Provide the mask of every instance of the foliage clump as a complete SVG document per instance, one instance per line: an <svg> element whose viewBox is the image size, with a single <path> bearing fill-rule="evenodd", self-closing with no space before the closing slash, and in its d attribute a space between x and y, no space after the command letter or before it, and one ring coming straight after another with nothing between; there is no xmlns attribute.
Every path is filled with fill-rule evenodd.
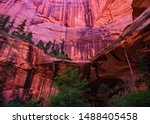
<svg viewBox="0 0 150 124"><path fill-rule="evenodd" d="M41 40L40 40L37 45L37 47L41 49L47 54L53 57L55 57L59 59L71 60L68 55L68 53L67 55L64 51L64 45L65 41L63 40L62 39L62 43L58 44L56 44L56 40L52 41L54 42L48 41L45 46L44 42Z"/></svg>
<svg viewBox="0 0 150 124"><path fill-rule="evenodd" d="M87 100L83 95L84 91L87 87L87 82L84 78L83 80L82 77L79 73L79 70L77 69L69 68L62 74L57 76L54 81L59 90L59 93L55 95L50 97L49 102L49 106L62 107L76 107L89 106L89 104Z"/></svg>
<svg viewBox="0 0 150 124"><path fill-rule="evenodd" d="M0 17L0 31L5 33L9 33L9 32L12 28L14 24L15 20L14 22L14 18L11 22L10 20L10 16L5 15L1 14Z"/></svg>
<svg viewBox="0 0 150 124"><path fill-rule="evenodd" d="M3 63L0 69L0 104L3 103L3 102L5 98L3 92L4 87L5 89L5 83L7 80L7 78L12 78L13 79L16 73L16 67L15 67L13 62L12 61L12 60L8 61L7 61Z"/></svg>
<svg viewBox="0 0 150 124"><path fill-rule="evenodd" d="M13 90L10 96L10 101L6 102L3 102L0 106L9 107L39 107L43 105L44 98L42 96L36 99L37 98L33 98L33 95L31 90L27 91L29 92L23 97L21 94L19 85L18 87L17 85Z"/></svg>
<svg viewBox="0 0 150 124"><path fill-rule="evenodd" d="M32 32L26 32L24 31L26 26L27 20L26 18L25 20L22 20L24 21L15 28L17 29L13 31L12 34L13 35L21 39L25 40L30 43L33 44L35 43L32 41L32 36L33 38Z"/></svg>
<svg viewBox="0 0 150 124"><path fill-rule="evenodd" d="M135 93L130 93L126 96L114 95L111 100L109 106L118 107L149 107L150 105L150 91L148 88L147 90L139 91Z"/></svg>
<svg viewBox="0 0 150 124"><path fill-rule="evenodd" d="M145 55L141 55L138 60L138 66L141 73L141 80L144 82L150 87L150 57Z"/></svg>

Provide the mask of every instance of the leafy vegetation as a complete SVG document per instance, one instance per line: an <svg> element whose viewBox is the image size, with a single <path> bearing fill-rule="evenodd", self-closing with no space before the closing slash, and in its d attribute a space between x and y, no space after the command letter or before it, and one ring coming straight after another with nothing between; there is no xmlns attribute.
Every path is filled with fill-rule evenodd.
<svg viewBox="0 0 150 124"><path fill-rule="evenodd" d="M32 36L33 38L32 32L28 32L27 36L25 38L29 43L34 44L34 42L32 40Z"/></svg>
<svg viewBox="0 0 150 124"><path fill-rule="evenodd" d="M33 98L26 102L25 106L30 107L38 107L43 106L44 97L40 96L42 97L36 98L38 99Z"/></svg>
<svg viewBox="0 0 150 124"><path fill-rule="evenodd" d="M14 107L29 106L41 106L43 101L43 98L41 97L37 99L34 99L33 96L32 92L30 91L27 93L25 97L21 97L20 94L21 94L20 91L20 87L18 86L15 87L12 92L10 96L10 101L6 102L3 101L5 101L5 97L3 93L3 91L5 87L5 82L6 82L8 78L13 79L15 77L16 73L16 67L14 66L13 59L10 59L10 60L3 63L0 69L0 75L1 73L0 78L0 106Z"/></svg>
<svg viewBox="0 0 150 124"><path fill-rule="evenodd" d="M89 106L89 104L85 98L83 98L82 94L81 94L76 91L73 91L72 88L71 91L69 91L66 93L61 94L57 95L52 96L54 97L50 97L50 106L57 107L85 107Z"/></svg>
<svg viewBox="0 0 150 124"><path fill-rule="evenodd" d="M16 68L14 67L14 63L10 60L11 61L7 61L3 63L0 69L0 75L1 73L0 78L0 104L2 104L4 100L4 97L3 90L5 86L5 81L6 83L8 76L10 78L14 78L14 76L16 73Z"/></svg>
<svg viewBox="0 0 150 124"><path fill-rule="evenodd" d="M149 107L150 105L150 91L148 88L147 90L139 91L135 93L131 93L126 96L122 96L118 95L113 96L111 100L109 105L115 107Z"/></svg>
<svg viewBox="0 0 150 124"><path fill-rule="evenodd" d="M37 47L38 47L43 50L44 50L44 44L42 40L40 40L37 45Z"/></svg>
<svg viewBox="0 0 150 124"><path fill-rule="evenodd" d="M20 24L19 24L17 28L15 28L17 29L13 31L12 34L13 35L21 39L25 40L30 43L33 44L35 43L32 41L32 36L33 38L32 33L33 32L26 32L24 31L25 29L26 24L27 20L26 19Z"/></svg>
<svg viewBox="0 0 150 124"><path fill-rule="evenodd" d="M138 62L138 66L141 73L141 80L146 83L147 83L147 84L150 88L150 57L148 56L143 55L139 57Z"/></svg>
<svg viewBox="0 0 150 124"><path fill-rule="evenodd" d="M43 105L44 98L42 96L36 99L34 98L33 97L32 91L29 91L27 95L24 97L19 96L21 95L20 90L19 91L20 87L19 86L15 86L17 87L12 91L12 93L10 97L10 101L6 102L3 102L0 106L9 107L39 107Z"/></svg>
<svg viewBox="0 0 150 124"><path fill-rule="evenodd" d="M84 91L87 87L87 81L83 79L82 78L80 74L78 69L68 68L64 73L63 75L58 75L55 79L54 81L56 85L60 91L57 95L51 96L49 100L49 106L66 107L74 107L89 106L89 104L83 95Z"/></svg>
<svg viewBox="0 0 150 124"><path fill-rule="evenodd" d="M47 53L48 53L48 51L51 47L52 46L52 42L50 41L49 40L46 44L44 51Z"/></svg>
<svg viewBox="0 0 150 124"><path fill-rule="evenodd" d="M14 24L14 20L10 21L10 16L2 15L0 15L0 31L5 33L9 33L9 32L13 26Z"/></svg>
<svg viewBox="0 0 150 124"><path fill-rule="evenodd" d="M54 54L50 54L50 55L59 59L69 60L73 60L70 58L69 58L67 54L57 54L59 55Z"/></svg>
<svg viewBox="0 0 150 124"><path fill-rule="evenodd" d="M37 47L39 47L41 49L47 54L51 56L55 57L59 59L72 60L67 56L69 55L64 52L64 42L66 41L62 40L62 41L63 42L57 45L58 46L60 47L58 48L56 48L56 44L56 40L53 41L53 43L50 41L46 43L46 45L43 44L45 43L41 40L40 40L37 45Z"/></svg>

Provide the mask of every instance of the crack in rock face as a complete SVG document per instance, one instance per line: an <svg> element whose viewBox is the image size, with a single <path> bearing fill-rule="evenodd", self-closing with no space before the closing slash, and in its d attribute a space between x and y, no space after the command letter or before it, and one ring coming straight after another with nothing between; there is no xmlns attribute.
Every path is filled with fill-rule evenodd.
<svg viewBox="0 0 150 124"><path fill-rule="evenodd" d="M0 0L0 13L9 14L13 20L14 17L16 21L15 26L19 25L24 19L28 19L27 20L26 30L33 32L33 39L36 45L41 38L46 44L49 40L53 41L55 39L57 42L57 44L63 42L60 40L65 39L65 52L74 60L87 60L96 55L98 51L107 46L120 36L124 28L132 22L132 9L131 5L133 0Z"/></svg>

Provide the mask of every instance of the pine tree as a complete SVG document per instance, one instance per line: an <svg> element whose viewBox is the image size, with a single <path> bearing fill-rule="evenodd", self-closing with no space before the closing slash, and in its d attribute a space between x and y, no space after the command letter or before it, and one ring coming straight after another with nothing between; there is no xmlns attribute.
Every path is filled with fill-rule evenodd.
<svg viewBox="0 0 150 124"><path fill-rule="evenodd" d="M5 28L10 19L10 16L1 15L0 18L0 30L5 31L6 29Z"/></svg>
<svg viewBox="0 0 150 124"><path fill-rule="evenodd" d="M7 26L5 31L7 32L5 33L9 33L10 30L13 26L15 22L14 18L11 22L9 22L8 26Z"/></svg>
<svg viewBox="0 0 150 124"><path fill-rule="evenodd" d="M54 38L54 41L52 45L51 52L50 53L55 56L59 55L60 53L59 54L59 49L56 48L56 40Z"/></svg>
<svg viewBox="0 0 150 124"><path fill-rule="evenodd" d="M54 82L55 84L58 88L60 92L56 95L52 95L54 96L50 97L49 106L62 107L67 107L65 106L72 107L81 107L83 106L88 107L89 105L88 101L87 100L83 95L83 94L87 88L88 82L84 79L83 78L79 72L79 70L78 69L68 68L64 71L64 73L63 74L59 74L55 77Z"/></svg>
<svg viewBox="0 0 150 124"><path fill-rule="evenodd" d="M37 47L41 48L39 49L44 49L44 44L42 40L40 40L37 45Z"/></svg>
<svg viewBox="0 0 150 124"><path fill-rule="evenodd" d="M12 35L19 36L17 37L25 38L25 34L26 35L24 31L26 24L27 20L26 19L19 25L18 26L15 31L12 32Z"/></svg>
<svg viewBox="0 0 150 124"><path fill-rule="evenodd" d="M61 45L61 54L65 54L64 49L64 44L65 42L63 38Z"/></svg>
<svg viewBox="0 0 150 124"><path fill-rule="evenodd" d="M52 42L50 41L47 43L46 44L44 51L47 52L50 48L52 44Z"/></svg>
<svg viewBox="0 0 150 124"><path fill-rule="evenodd" d="M26 24L27 20L25 19L17 28L18 32L20 33L24 33L24 31Z"/></svg>
<svg viewBox="0 0 150 124"><path fill-rule="evenodd" d="M4 19L5 16L4 15L0 15L0 30L2 30Z"/></svg>
<svg viewBox="0 0 150 124"><path fill-rule="evenodd" d="M5 26L6 26L10 19L10 16L6 16L4 19L3 25L2 29L5 30Z"/></svg>
<svg viewBox="0 0 150 124"><path fill-rule="evenodd" d="M141 55L138 59L138 66L140 71L142 75L142 80L146 83L147 83L150 88L150 65L149 67L150 63L150 57L145 55Z"/></svg>
<svg viewBox="0 0 150 124"><path fill-rule="evenodd" d="M56 40L54 38L54 41L52 45L52 51L51 49L52 53L55 49L55 46Z"/></svg>
<svg viewBox="0 0 150 124"><path fill-rule="evenodd" d="M28 42L33 44L32 37L33 37L32 32L29 32L26 37L26 39Z"/></svg>

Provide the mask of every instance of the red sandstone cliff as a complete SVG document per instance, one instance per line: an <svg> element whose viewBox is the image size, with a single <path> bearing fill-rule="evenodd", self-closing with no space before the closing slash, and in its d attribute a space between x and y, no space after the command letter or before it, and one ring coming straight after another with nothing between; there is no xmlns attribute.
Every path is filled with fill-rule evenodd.
<svg viewBox="0 0 150 124"><path fill-rule="evenodd" d="M93 64L97 64L96 68L98 77L101 78L105 78L109 80L113 79L111 78L116 78L120 79L125 82L127 83L125 84L130 86L131 90L135 90L131 87L135 85L135 81L139 80L141 77L141 72L139 71L138 62L139 57L143 55L150 59L150 11L150 7L149 7L126 28L119 39L106 48L100 51L92 60Z"/></svg>
<svg viewBox="0 0 150 124"><path fill-rule="evenodd" d="M45 54L43 50L40 49L35 46L12 36L1 34L0 35L0 81L2 81L6 76L6 79L4 85L4 90L3 92L6 99L7 100L9 100L13 89L17 86L18 86L21 92L21 95L24 95L28 90L32 90L33 92L34 97L38 98L36 97L44 96L46 101L48 100L48 96L49 96L58 92L56 87L54 86L53 81L55 77L58 73L63 73L63 72L66 68L70 66L72 67L79 68L82 74L86 77L87 75L85 71L84 72L85 68L88 68L90 62L80 62L72 61L74 62L69 61L61 60L53 58ZM5 68L6 74L3 73L3 67L2 69L3 64L10 61L14 64L10 66L9 65Z"/></svg>
<svg viewBox="0 0 150 124"><path fill-rule="evenodd" d="M114 0L116 1L110 0L10 0L8 1L4 0L0 0L0 13L10 14L13 19L14 17L18 25L23 19L27 18L28 21L26 30L33 32L34 39L36 43L40 39L46 42L49 40L57 39L58 42L60 42L60 39L65 39L66 43L65 50L69 55L69 56L75 60L86 60L94 56L101 48L105 47L116 39L121 34L123 30L128 24L132 22L132 10L131 6L132 0Z"/></svg>
<svg viewBox="0 0 150 124"><path fill-rule="evenodd" d="M57 88L53 85L53 80L57 73L62 72L69 66L75 67L80 69L81 73L86 77L90 77L90 81L96 84L96 86L103 83L109 83L110 86L116 89L121 87L125 87L125 85L133 85L126 82L132 82L140 78L140 73L137 67L137 60L139 56L144 54L149 57L150 51L150 30L150 7L143 13L138 13L135 20L129 26L128 19L123 18L122 13L118 17L117 10L118 5L123 2L118 3L116 0L116 4L110 4L111 0L106 2L106 1L101 4L94 4L95 0L91 0L91 7L93 5L93 13L97 11L98 13L103 12L102 17L95 14L93 21L96 18L100 20L98 24L94 21L91 23L93 27L85 26L85 22L79 27L73 22L67 21L67 24L70 31L75 32L78 28L80 32L78 35L73 34L76 36L80 35L83 36L82 31L84 32L88 29L89 33L87 33L87 40L83 42L85 48L87 48L86 44L84 44L88 39L96 48L90 45L90 48L99 51L96 56L91 59L92 65L90 68L90 62L80 61L65 61L56 59L46 55L43 51L36 47L32 45L18 39L14 37L0 34L0 71L3 63L10 60L13 60L14 66L7 70L9 75L5 83L4 93L6 98L8 99L10 94L15 87L19 85L20 89L24 92L28 89L32 89L35 97L43 96L47 99L49 95L57 93ZM34 22L28 24L27 29L33 29L34 35L40 37L37 33L45 32L45 31L49 33L43 37L48 36L50 32L54 37L54 31L46 28L50 26L57 30L57 26L60 25L60 18L54 19L53 17L54 22L48 21L52 19L52 17L48 15L48 18L46 18L47 13L47 9L44 9L42 3L45 2L47 3L47 0L43 0L42 2L32 1L34 0L7 1L1 0L0 9L13 15L16 11L16 19L18 22L29 15L29 13L33 14L30 10L34 10L34 16L28 17ZM110 33L114 30L113 26L117 28L117 27L122 26L117 31L122 32L121 37L116 41L104 49L100 50L97 44L101 45L100 42L93 42L93 38L100 39L95 37L97 30L101 32L101 35L98 34L99 38L104 36L104 43L108 41L105 40L114 36L106 34L100 30L108 29ZM114 18L116 16L115 20L111 23L106 25L100 23L104 23L105 18L110 19L108 12L110 5L117 8L112 13L114 12ZM83 58L92 52L88 49L84 50L81 44L76 44L80 50L79 54L84 56ZM125 9L127 13L125 14L128 18L131 7L127 7L125 4L123 5L129 9ZM101 6L103 5L103 9L100 10L100 12L96 10L96 6ZM66 27L64 21L62 21L61 27ZM35 9L37 5L42 5L38 8L42 8L37 10ZM103 29L97 27L102 25L105 26ZM21 4L22 9L18 9L15 11L15 8L19 8ZM119 17L122 23L116 21ZM123 32L123 27L124 26L128 25ZM76 51L73 46L69 48ZM92 32L95 31L92 37L90 32ZM11 10L14 6L14 10L11 14ZM80 5L79 3L74 2L74 4ZM60 34L56 30L55 34ZM2 73L0 73L0 78L2 78ZM30 1L31 5L26 3ZM134 0L134 5L137 5L135 1ZM48 6L48 4L44 4L44 6ZM136 14L136 10L132 12ZM138 7L142 6L139 3ZM36 19L40 21L35 22ZM124 24L123 21L128 22ZM41 25L44 28L40 28ZM66 35L72 35L71 33ZM26 12L23 10L28 10ZM49 26L44 26L45 24ZM83 56L79 56L78 60L79 58ZM10 73L13 72L13 75ZM52 32L47 31L49 30Z"/></svg>

